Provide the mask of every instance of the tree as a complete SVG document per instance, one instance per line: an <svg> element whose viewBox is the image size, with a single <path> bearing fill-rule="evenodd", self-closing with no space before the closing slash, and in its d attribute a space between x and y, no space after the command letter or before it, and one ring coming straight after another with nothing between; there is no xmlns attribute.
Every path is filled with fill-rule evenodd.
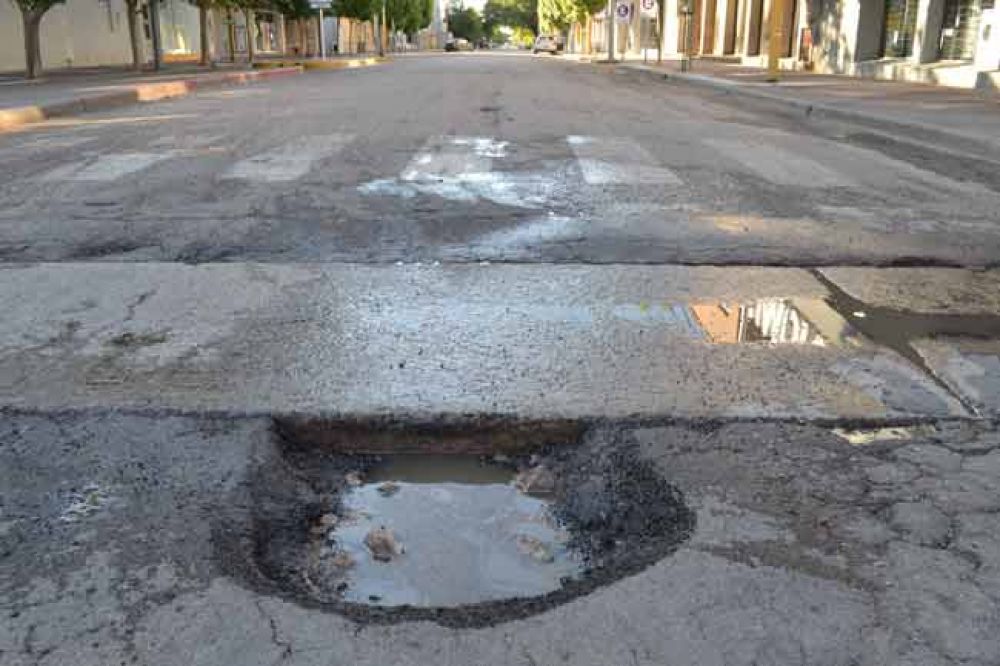
<svg viewBox="0 0 1000 666"><path fill-rule="evenodd" d="M386 0L386 13L388 25L393 32L401 31L408 35L412 35L430 23L430 18L424 23L424 8L427 4L422 0Z"/></svg>
<svg viewBox="0 0 1000 666"><path fill-rule="evenodd" d="M142 65L140 47L138 17L139 19L138 0L125 0L127 22L132 60L132 68L136 70L140 69Z"/></svg>
<svg viewBox="0 0 1000 666"><path fill-rule="evenodd" d="M448 18L448 27L452 34L457 38L463 38L473 43L478 42L482 37L484 33L483 22L479 12L472 8L462 8L454 5L449 9Z"/></svg>
<svg viewBox="0 0 1000 666"><path fill-rule="evenodd" d="M61 4L65 0L14 0L22 15L26 72L26 78L31 79L37 78L42 66L40 42L40 22L47 11L57 4Z"/></svg>
<svg viewBox="0 0 1000 666"><path fill-rule="evenodd" d="M201 65L208 65L210 57L210 37L208 27L208 13L213 4L212 0L196 0L196 4L198 8L199 14L200 50L200 59L199 61Z"/></svg>
<svg viewBox="0 0 1000 666"><path fill-rule="evenodd" d="M536 0L487 0L483 10L483 17L484 27L487 33L492 34L500 27L505 27L513 30L518 28L528 30L534 35L538 28L538 12Z"/></svg>
<svg viewBox="0 0 1000 666"><path fill-rule="evenodd" d="M299 26L300 34L304 34L303 21L316 13L307 0L270 0L275 10L282 14L288 19L296 21ZM300 55L305 55L304 50L305 46L303 43L303 53Z"/></svg>

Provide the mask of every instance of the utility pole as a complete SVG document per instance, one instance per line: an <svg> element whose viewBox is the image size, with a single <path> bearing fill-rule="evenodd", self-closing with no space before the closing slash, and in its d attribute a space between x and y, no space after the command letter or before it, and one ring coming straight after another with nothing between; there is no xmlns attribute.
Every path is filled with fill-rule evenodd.
<svg viewBox="0 0 1000 666"><path fill-rule="evenodd" d="M385 55L386 50L385 40L392 35L387 35L386 26L386 2L383 0L381 11L380 34L380 44L379 55L383 58Z"/></svg>
<svg viewBox="0 0 1000 666"><path fill-rule="evenodd" d="M787 39L785 35L784 6L784 0L771 0L771 6L769 20L768 59L768 81L775 82L779 80L779 62L783 46Z"/></svg>
<svg viewBox="0 0 1000 666"><path fill-rule="evenodd" d="M616 17L615 12L615 0L608 0L606 12L607 16L607 35L606 39L607 43L608 59L609 64L615 62L614 45L614 37Z"/></svg>
<svg viewBox="0 0 1000 666"><path fill-rule="evenodd" d="M683 47L684 51L681 62L681 71L689 71L692 67L693 46L694 32L694 24L693 20L694 14L693 0L684 0L683 13L685 21L684 40Z"/></svg>
<svg viewBox="0 0 1000 666"><path fill-rule="evenodd" d="M325 39L325 30L323 8L319 6L318 10L319 26L320 56L321 59L325 59L326 54Z"/></svg>
<svg viewBox="0 0 1000 666"><path fill-rule="evenodd" d="M152 67L155 72L161 70L161 56L162 50L160 32L160 26L158 8L159 0L149 0L149 15L152 44L153 58Z"/></svg>
<svg viewBox="0 0 1000 666"><path fill-rule="evenodd" d="M665 37L666 5L666 0L658 0L657 23L657 64L662 64L662 54Z"/></svg>

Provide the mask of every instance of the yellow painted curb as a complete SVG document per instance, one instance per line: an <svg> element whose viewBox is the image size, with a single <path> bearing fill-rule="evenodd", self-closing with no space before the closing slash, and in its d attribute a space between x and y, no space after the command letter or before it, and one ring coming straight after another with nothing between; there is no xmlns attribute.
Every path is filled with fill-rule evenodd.
<svg viewBox="0 0 1000 666"><path fill-rule="evenodd" d="M0 109L0 131L11 129L22 125L39 122L45 119L46 116L43 108L36 106L27 106L5 109Z"/></svg>
<svg viewBox="0 0 1000 666"><path fill-rule="evenodd" d="M307 70L320 69L343 69L373 66L389 62L390 58L380 57L369 57L354 59L335 59L319 60L307 59L297 60L267 61L255 63L254 68L267 69L281 67L299 66Z"/></svg>

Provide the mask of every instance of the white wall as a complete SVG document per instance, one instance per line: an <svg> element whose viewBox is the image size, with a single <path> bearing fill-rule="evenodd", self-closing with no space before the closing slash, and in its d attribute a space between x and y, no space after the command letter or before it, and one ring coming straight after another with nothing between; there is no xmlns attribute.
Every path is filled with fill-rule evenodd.
<svg viewBox="0 0 1000 666"><path fill-rule="evenodd" d="M130 55L124 0L68 0L66 4L56 6L43 17L41 25L42 57L44 67L84 66L128 62ZM22 22L20 12L11 1L0 2L0 71L24 69Z"/></svg>
<svg viewBox="0 0 1000 666"><path fill-rule="evenodd" d="M53 68L124 64L132 62L124 0L67 0L65 4L58 5L46 13L41 22L42 59L44 68ZM199 48L199 29L197 8L184 0L167 0L160 7L162 46L164 53L196 53ZM8 0L0 0L0 71L18 71L24 69L22 22L19 10ZM137 22L140 33L140 39L144 41L141 16Z"/></svg>
<svg viewBox="0 0 1000 666"><path fill-rule="evenodd" d="M197 53L200 48L198 8L185 0L165 0L160 6L160 30L163 52L168 54L173 53Z"/></svg>

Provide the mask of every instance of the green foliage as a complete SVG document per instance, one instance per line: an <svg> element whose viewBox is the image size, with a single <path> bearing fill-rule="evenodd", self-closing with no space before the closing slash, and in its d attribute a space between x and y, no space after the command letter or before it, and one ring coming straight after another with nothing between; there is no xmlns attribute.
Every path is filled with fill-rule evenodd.
<svg viewBox="0 0 1000 666"><path fill-rule="evenodd" d="M307 18L311 16L315 13L307 0L269 0L276 11L291 19Z"/></svg>
<svg viewBox="0 0 1000 666"><path fill-rule="evenodd" d="M430 23L431 18L427 18L425 23L424 13L427 3L423 0L386 0L386 15L388 24L396 29L408 34L413 34Z"/></svg>
<svg viewBox="0 0 1000 666"><path fill-rule="evenodd" d="M584 22L588 16L592 15L607 5L605 0L538 0L538 19L541 30L545 33L563 32L574 22Z"/></svg>
<svg viewBox="0 0 1000 666"><path fill-rule="evenodd" d="M29 14L42 15L56 5L61 4L66 0L12 0L20 9L24 13Z"/></svg>
<svg viewBox="0 0 1000 666"><path fill-rule="evenodd" d="M364 21L371 20L378 8L381 8L381 2L374 0L334 0L333 5L333 13L339 16Z"/></svg>
<svg viewBox="0 0 1000 666"><path fill-rule="evenodd" d="M449 8L448 19L448 27L452 34L457 38L463 38L473 43L477 42L484 36L484 30L483 21L478 11L473 8L462 8L454 5Z"/></svg>
<svg viewBox="0 0 1000 666"><path fill-rule="evenodd" d="M525 29L533 33L537 32L537 19L538 15L537 0L487 0L483 12L484 25L487 32L491 34L499 27L505 27L513 29L520 28Z"/></svg>
<svg viewBox="0 0 1000 666"><path fill-rule="evenodd" d="M511 38L511 42L517 45L525 47L530 47L534 42L536 34L531 29L524 27L514 27Z"/></svg>
<svg viewBox="0 0 1000 666"><path fill-rule="evenodd" d="M434 19L435 0L424 0L421 9L421 27L426 27L430 25Z"/></svg>

